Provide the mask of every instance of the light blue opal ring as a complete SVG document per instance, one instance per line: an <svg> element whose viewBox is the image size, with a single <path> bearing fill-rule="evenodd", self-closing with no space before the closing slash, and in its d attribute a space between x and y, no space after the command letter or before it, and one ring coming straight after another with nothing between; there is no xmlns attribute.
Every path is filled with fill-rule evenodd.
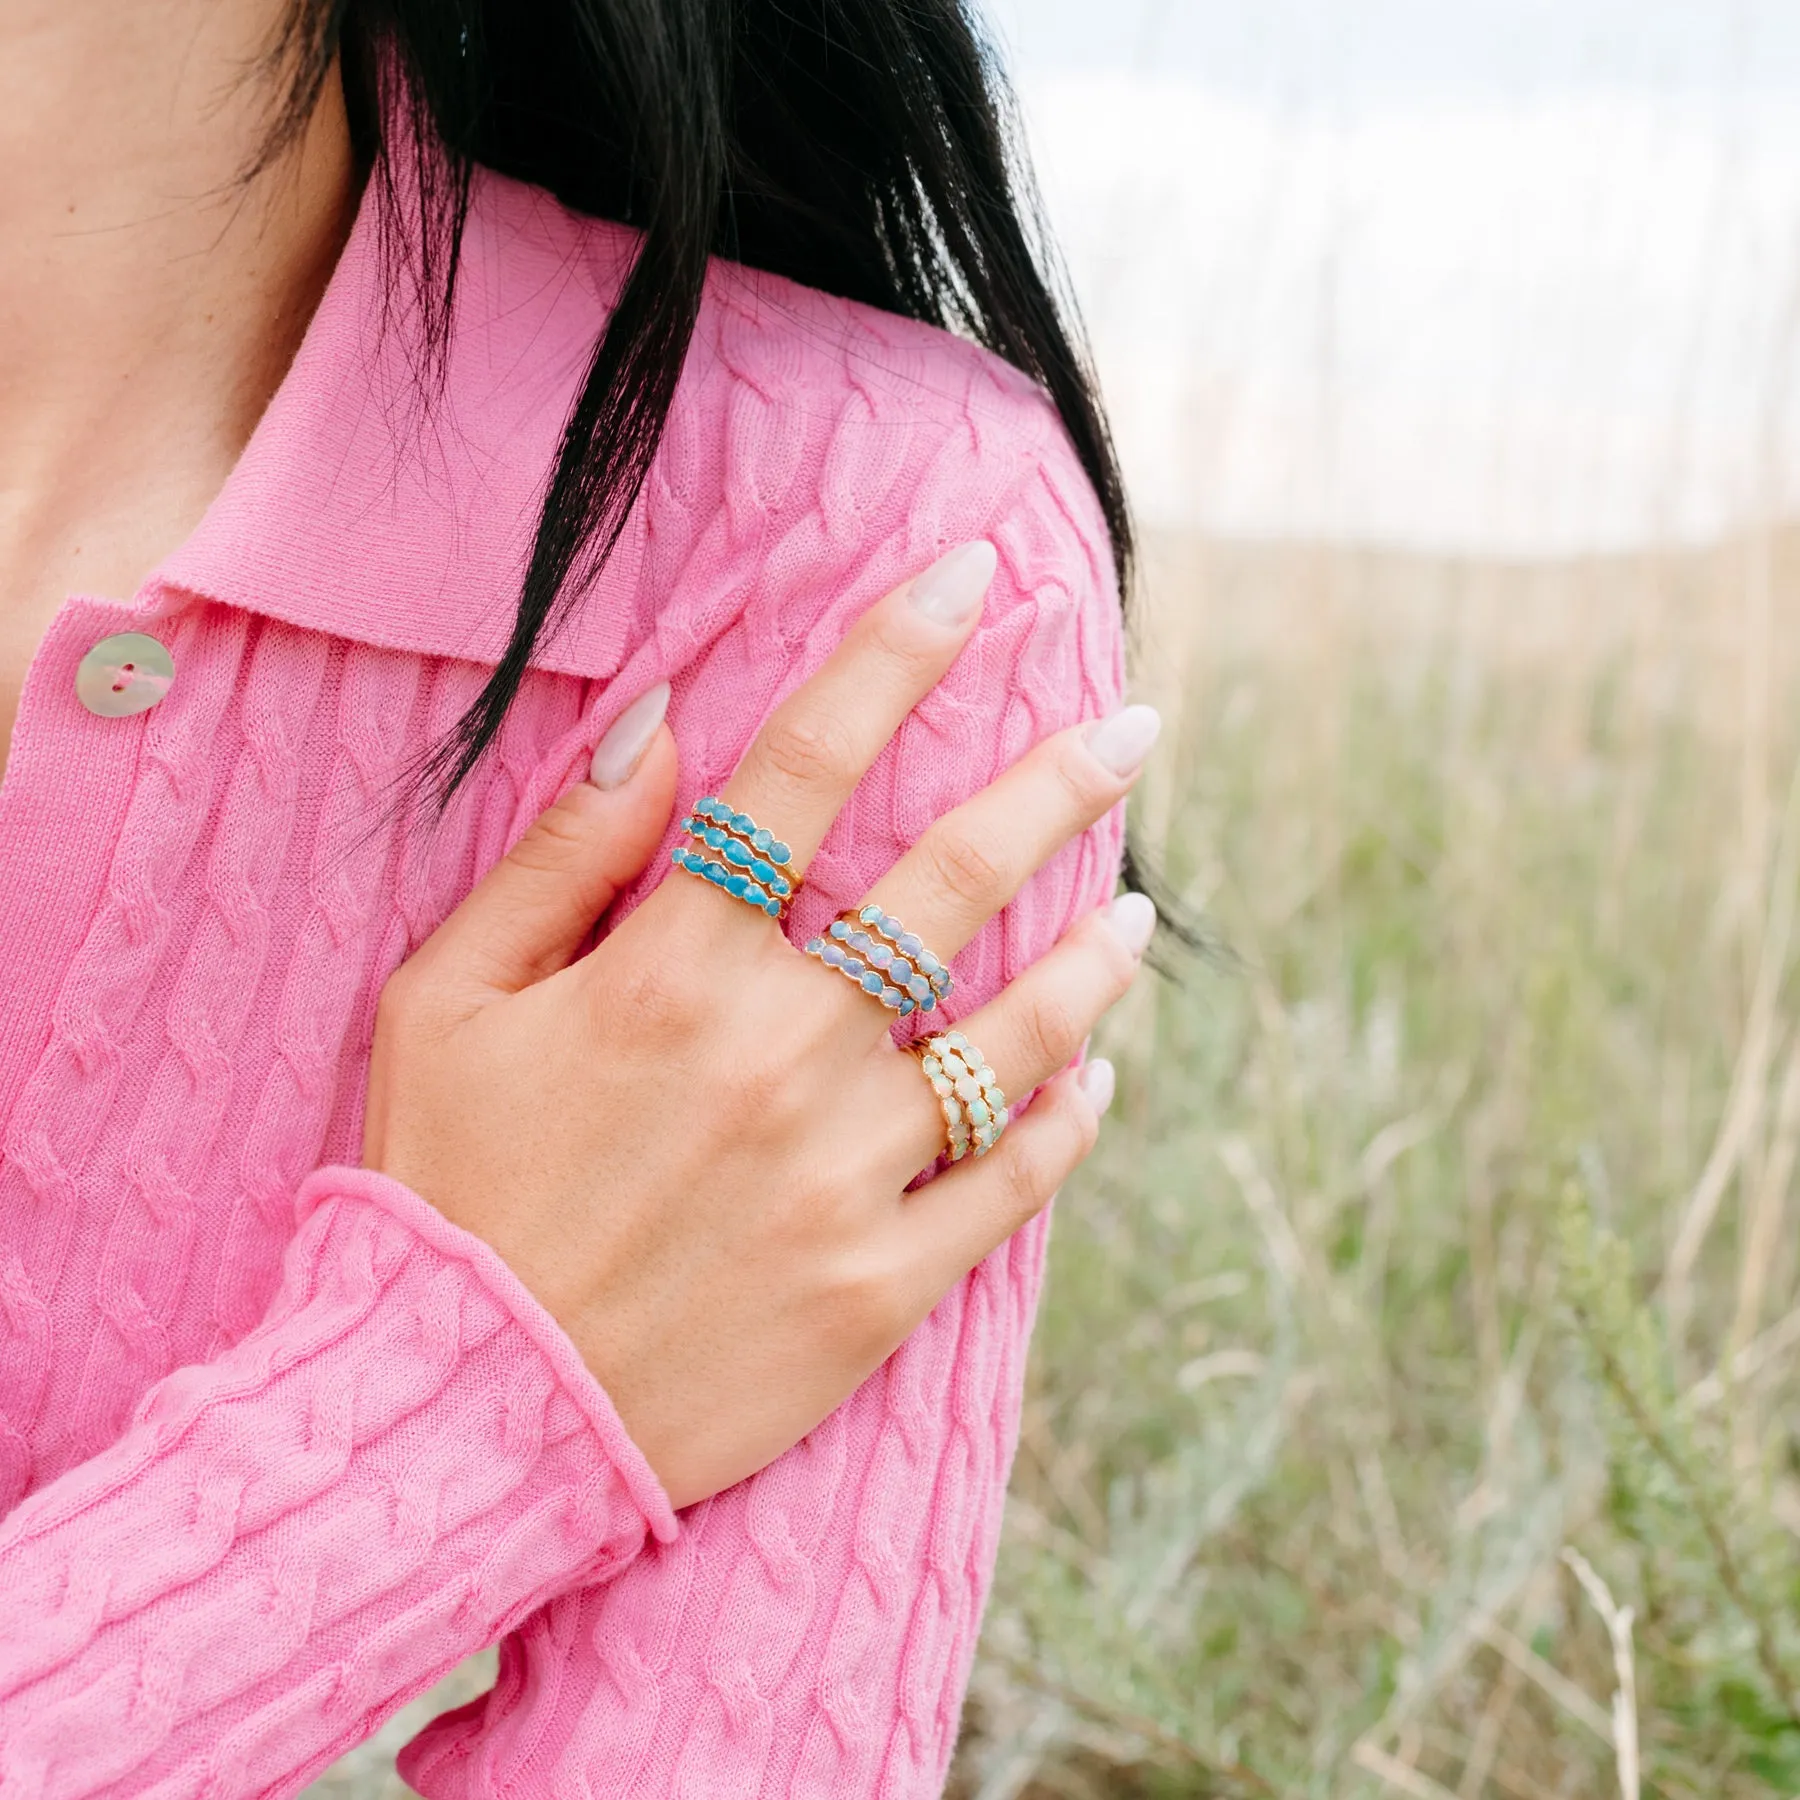
<svg viewBox="0 0 1800 1800"><path fill-rule="evenodd" d="M927 952L917 938L905 933L899 922L874 905L840 914L823 934L808 941L804 950L861 987L869 996L904 1018L916 1011L933 1012L951 989L951 977L939 959Z"/></svg>

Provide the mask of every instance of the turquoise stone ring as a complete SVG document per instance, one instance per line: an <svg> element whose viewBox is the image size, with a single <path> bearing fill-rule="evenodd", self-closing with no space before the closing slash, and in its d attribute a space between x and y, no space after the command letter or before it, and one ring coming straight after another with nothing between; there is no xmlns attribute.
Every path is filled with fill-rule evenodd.
<svg viewBox="0 0 1800 1800"><path fill-rule="evenodd" d="M792 867L792 850L752 819L711 795L701 798L680 825L687 838L671 852L671 863L781 922L802 880Z"/></svg>

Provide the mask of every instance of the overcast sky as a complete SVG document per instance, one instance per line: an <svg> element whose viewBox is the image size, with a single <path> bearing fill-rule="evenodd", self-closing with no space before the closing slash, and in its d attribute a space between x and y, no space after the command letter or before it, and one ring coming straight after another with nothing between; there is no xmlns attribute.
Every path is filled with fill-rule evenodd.
<svg viewBox="0 0 1800 1800"><path fill-rule="evenodd" d="M1474 547L1541 549L1707 534L1796 495L1788 427L1800 293L1800 7L1784 0L989 0L989 12L1018 80L1047 201L1090 322L1141 505L1148 514L1240 532L1330 531Z"/></svg>
<svg viewBox="0 0 1800 1800"><path fill-rule="evenodd" d="M1736 80L1792 92L1800 85L1800 10L1785 0L1324 0L989 0L986 11L1022 66L1088 68L1100 64L1186 74L1202 84L1235 93L1316 83L1439 101L1456 94L1513 95L1623 80L1692 87Z"/></svg>

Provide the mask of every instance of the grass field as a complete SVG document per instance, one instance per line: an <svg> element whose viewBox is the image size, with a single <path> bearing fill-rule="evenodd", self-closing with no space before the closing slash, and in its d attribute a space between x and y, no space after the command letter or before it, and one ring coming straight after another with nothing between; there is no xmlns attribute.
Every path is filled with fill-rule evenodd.
<svg viewBox="0 0 1800 1800"><path fill-rule="evenodd" d="M1323 551L1161 545L1139 661L1180 723L1141 821L1220 938L1215 958L1140 996L1109 1030L1121 1099L1094 1166L1061 1203L997 1595L987 1623L958 1778L963 1796L1762 1796L1800 1793L1800 1493L1794 1459L1800 1330L1790 1187L1800 1129L1794 914L1800 847L1794 708L1800 554L1777 536L1692 555L1511 568Z"/></svg>
<svg viewBox="0 0 1800 1800"><path fill-rule="evenodd" d="M1061 1204L1004 1550L955 1777L960 1800L1151 1796L1751 1797L1800 1793L1800 1474L1795 1467L1800 1319L1791 1183L1800 1136L1795 677L1800 661L1800 545L1772 536L1700 554L1529 567L1173 541L1154 547L1137 661L1172 726L1139 822L1217 934L1215 954L1135 996L1108 1029L1122 1090L1099 1157ZM325 1793L371 1800L385 1779L375 1752Z"/></svg>

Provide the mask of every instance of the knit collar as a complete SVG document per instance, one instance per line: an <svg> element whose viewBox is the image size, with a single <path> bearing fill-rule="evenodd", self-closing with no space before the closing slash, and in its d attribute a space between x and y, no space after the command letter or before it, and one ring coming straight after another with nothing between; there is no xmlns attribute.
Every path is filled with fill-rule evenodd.
<svg viewBox="0 0 1800 1800"><path fill-rule="evenodd" d="M417 314L397 305L384 272L380 210L370 183L347 245L296 358L227 482L188 541L155 572L141 597L148 610L171 611L196 596L374 645L493 663L507 639L546 477L555 459L565 418L622 275L630 239L625 229L576 218L535 189L482 172L473 191L444 380L428 402ZM546 667L597 676L618 667L643 553L642 507L576 615L534 660Z"/></svg>

